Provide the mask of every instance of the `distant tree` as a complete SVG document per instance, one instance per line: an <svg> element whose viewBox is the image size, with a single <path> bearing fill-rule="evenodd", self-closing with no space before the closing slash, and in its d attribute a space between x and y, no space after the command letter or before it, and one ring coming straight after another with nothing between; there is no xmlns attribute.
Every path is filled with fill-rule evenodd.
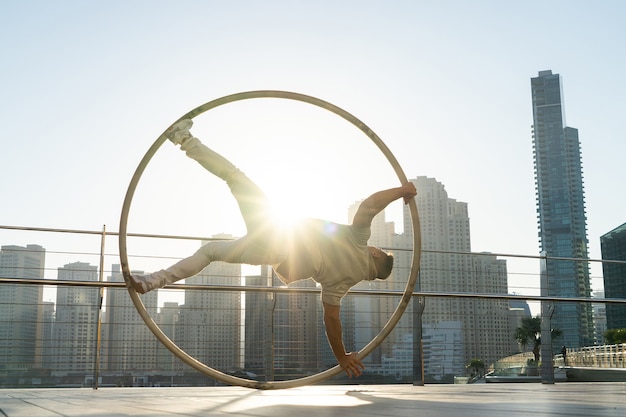
<svg viewBox="0 0 626 417"><path fill-rule="evenodd" d="M483 361L479 359L472 359L468 365L467 364L466 368L472 377L477 376L482 377L484 373L485 369L485 365Z"/></svg>
<svg viewBox="0 0 626 417"><path fill-rule="evenodd" d="M534 356L535 364L539 364L541 341L541 319L540 315L535 317L527 317L522 319L521 326L516 329L515 336L515 340L525 349L531 342L533 345L532 352ZM554 339L563 333L557 329L552 329L551 334Z"/></svg>
<svg viewBox="0 0 626 417"><path fill-rule="evenodd" d="M604 335L606 344L617 344L626 343L626 328L621 329L611 329L606 331Z"/></svg>

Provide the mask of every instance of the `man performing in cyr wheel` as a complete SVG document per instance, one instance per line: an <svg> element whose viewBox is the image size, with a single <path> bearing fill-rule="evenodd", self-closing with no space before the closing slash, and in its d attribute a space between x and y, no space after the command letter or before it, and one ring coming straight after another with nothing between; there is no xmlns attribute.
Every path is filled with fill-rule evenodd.
<svg viewBox="0 0 626 417"><path fill-rule="evenodd" d="M361 203L350 226L316 219L306 219L288 230L283 230L274 219L267 197L247 176L226 159L204 145L190 133L191 120L182 120L173 126L166 136L206 169L226 182L237 202L246 226L247 234L239 239L228 241L212 241L202 246L197 252L166 269L147 275L131 275L131 284L136 291L142 294L180 280L196 275L212 262L219 261L231 263L258 265L272 265L279 278L286 284L311 277L320 284L326 334L330 345L339 364L349 377L361 375L365 367L354 352L346 352L343 341L340 314L341 300L352 287L362 280L386 279L391 273L393 265L393 256L375 247L366 245L371 233L370 227L373 218L393 201L403 198L406 205L416 194L415 186L409 181L400 187L375 192Z"/></svg>

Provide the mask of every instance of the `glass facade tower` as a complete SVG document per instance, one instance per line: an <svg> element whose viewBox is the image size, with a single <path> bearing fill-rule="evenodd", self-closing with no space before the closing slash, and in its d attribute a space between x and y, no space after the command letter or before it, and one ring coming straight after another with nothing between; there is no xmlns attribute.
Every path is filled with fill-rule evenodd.
<svg viewBox="0 0 626 417"><path fill-rule="evenodd" d="M626 298L626 264L620 263L603 263L603 274L605 294L605 298ZM602 260L609 260L626 261L626 222L620 226L600 237L601 242ZM606 304L607 329L619 329L626 328L626 305L622 304Z"/></svg>
<svg viewBox="0 0 626 417"><path fill-rule="evenodd" d="M548 70L539 72L538 76L531 79L533 118L533 143L537 207L540 250L549 257L570 258L562 260L548 260L548 295L560 297L590 297L591 293L588 262L570 260L574 258L588 258L587 243L586 219L580 145L577 129L566 126L562 98L561 77ZM558 302L554 304L555 309L552 318L552 327L562 332L561 341L570 348L593 345L593 326L591 304Z"/></svg>

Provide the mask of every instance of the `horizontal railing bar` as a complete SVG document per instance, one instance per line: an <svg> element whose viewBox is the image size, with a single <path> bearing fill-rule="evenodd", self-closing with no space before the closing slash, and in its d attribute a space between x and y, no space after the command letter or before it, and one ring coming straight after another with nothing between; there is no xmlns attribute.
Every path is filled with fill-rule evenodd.
<svg viewBox="0 0 626 417"><path fill-rule="evenodd" d="M81 234L100 235L104 234L108 236L119 236L119 232L108 231L104 232L100 231L88 230L64 229L31 227L0 225L0 229L28 231L40 231L45 232L66 233ZM167 235L136 233L128 233L127 236L130 237L162 238L172 239L195 240L213 241L220 240L229 240L226 238L217 238L207 237L189 236Z"/></svg>
<svg viewBox="0 0 626 417"><path fill-rule="evenodd" d="M614 298L557 297L514 294L475 293L451 292L419 291L411 294L415 297L458 298L469 298L513 300L551 301L560 302L579 302L605 304L609 303L626 304L626 299ZM237 292L257 292L311 294L319 294L321 289L313 288L304 288L274 287L210 285L176 284L165 286L164 289L188 290L203 290ZM105 288L126 288L126 284L122 282L76 281L64 280L9 278L0 277L0 283L5 283L31 285L43 285ZM383 290L351 290L348 294L357 295L402 296L403 291Z"/></svg>
<svg viewBox="0 0 626 417"><path fill-rule="evenodd" d="M620 264L626 264L626 261L620 260L593 259L591 258L577 258L552 256L513 254L508 253L486 252L465 252L455 251L433 250L428 250L422 249L422 253L429 253L452 254L462 255L485 256L507 257L512 258L541 259L567 261L588 262L613 263ZM390 250L395 250L391 248L386 248Z"/></svg>
<svg viewBox="0 0 626 417"><path fill-rule="evenodd" d="M609 263L622 264L626 264L625 260L613 260L582 258L558 257L550 256L530 255L490 252L468 252L422 249L422 253L454 254L461 255L491 256L515 258L538 259L544 259L568 261ZM82 234L119 236L119 232L111 231L106 231L67 229L34 227L16 226L0 225L0 229L31 231L53 232L60 233L71 233ZM127 237L163 238L168 239L192 240L213 241L230 240L227 238L221 238L194 236L149 234L143 233L127 233ZM410 251L410 248L392 247L386 247L384 248L393 251Z"/></svg>

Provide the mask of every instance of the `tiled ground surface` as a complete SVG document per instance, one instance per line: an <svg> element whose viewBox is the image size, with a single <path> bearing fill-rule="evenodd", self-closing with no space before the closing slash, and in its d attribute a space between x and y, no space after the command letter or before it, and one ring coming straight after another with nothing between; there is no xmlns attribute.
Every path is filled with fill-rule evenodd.
<svg viewBox="0 0 626 417"><path fill-rule="evenodd" d="M236 387L149 388L53 389L0 389L0 417L119 417L124 416L161 417L206 416L301 417L307 416L375 417L450 417L454 416L475 417L518 417L527 416L540 417L569 416L592 417L626 417L626 383L559 383L551 385L535 383L489 384L465 385L374 385L314 386L282 390L262 391Z"/></svg>

